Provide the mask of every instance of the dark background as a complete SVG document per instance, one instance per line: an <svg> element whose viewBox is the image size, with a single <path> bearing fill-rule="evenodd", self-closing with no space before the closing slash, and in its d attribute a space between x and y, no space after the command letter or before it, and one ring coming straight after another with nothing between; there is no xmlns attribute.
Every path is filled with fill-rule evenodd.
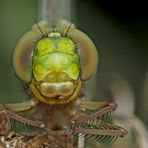
<svg viewBox="0 0 148 148"><path fill-rule="evenodd" d="M98 0L90 1L82 0L78 1L77 10L78 23L81 29L89 34L93 40L94 40L99 51L100 60L99 69L97 75L96 88L100 87L100 82L105 81L112 81L108 79L115 79L110 75L118 76L122 78L120 79L125 79L129 86L131 87L135 97L136 102L136 114L140 116L147 124L148 122L147 115L148 111L147 107L148 107L147 79L148 47L148 11L147 7L146 2L142 1L135 2L131 1L127 1L101 0L103 1ZM97 88L93 97L97 96L102 93ZM105 86L113 82L105 82ZM109 94L102 96L110 96ZM105 78L107 80L101 80ZM109 92L105 92L106 94ZM126 111L126 105L125 108Z"/></svg>
<svg viewBox="0 0 148 148"><path fill-rule="evenodd" d="M131 87L135 97L136 103L136 114L141 118L147 123L148 123L147 115L148 111L147 85L147 65L148 61L147 57L148 53L148 13L147 6L146 2L142 1L135 2L129 1L121 1L105 0L100 1L98 0L76 0L75 5L75 17L72 21L77 24L78 28L80 29L89 35L95 43L98 49L100 60L96 77L95 85L95 91L91 91L93 99L97 99L102 93L100 88L103 81L112 79L112 75L117 75L120 77L125 79ZM33 23L33 17L38 17L38 2L35 0L27 0L23 1L15 0L11 1L5 0L0 0L0 96L1 102L14 102L22 100L25 96L22 89L21 84L14 75L11 66L11 54L17 42L22 35L30 29ZM101 96L107 96L105 93Z"/></svg>

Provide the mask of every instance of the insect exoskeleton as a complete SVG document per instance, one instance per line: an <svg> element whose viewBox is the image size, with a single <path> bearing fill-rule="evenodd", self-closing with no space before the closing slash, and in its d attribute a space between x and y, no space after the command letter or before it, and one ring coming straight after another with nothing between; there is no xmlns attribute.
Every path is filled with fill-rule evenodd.
<svg viewBox="0 0 148 148"><path fill-rule="evenodd" d="M38 100L44 103L51 104L64 104L69 102L75 99L80 91L82 86L83 82L89 79L95 72L97 67L98 61L98 56L97 51L95 46L89 37L69 23L61 22L54 27L48 26L47 22L40 22L35 24L32 28L32 30L27 33L21 38L16 47L13 53L12 59L13 67L15 73L18 78L26 83L30 88L32 92Z"/></svg>

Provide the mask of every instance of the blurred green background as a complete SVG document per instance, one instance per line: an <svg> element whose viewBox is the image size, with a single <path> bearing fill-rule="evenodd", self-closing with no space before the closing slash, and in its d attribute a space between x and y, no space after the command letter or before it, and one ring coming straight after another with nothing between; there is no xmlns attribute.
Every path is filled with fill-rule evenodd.
<svg viewBox="0 0 148 148"><path fill-rule="evenodd" d="M14 49L17 42L22 35L30 29L33 23L33 17L37 17L38 13L38 2L35 0L31 0L22 1L16 0L12 1L6 0L0 0L0 35L0 76L0 96L1 102L5 102L10 101L8 102L13 102L21 100L25 97L23 91L22 87L20 87L21 83L17 79L14 74L12 70L11 61L11 56L13 49Z"/></svg>
<svg viewBox="0 0 148 148"><path fill-rule="evenodd" d="M147 14L146 5L143 1L136 3L137 2L131 3L124 1L116 2L112 0L111 1L83 0L75 0L75 19L72 21L77 24L80 29L90 36L95 43L98 49L100 57L99 69L96 76L97 81L95 81L95 91L91 92L92 99L96 99L101 96L102 91L98 89L101 81L110 77L110 74L115 74L119 75L125 79L133 90L135 96L136 104L136 114L141 118L148 124L147 113L148 115L148 107L147 88L146 90L147 84L146 78L148 65L147 67L148 59L147 60L148 52L148 21ZM39 8L37 0L27 0L23 1L17 0L9 1L11 0L0 0L0 102L14 102L19 101L25 98L21 82L17 79L13 73L11 65L11 55L14 48L17 42L22 35L29 30L34 22L33 17L38 18L38 8ZM103 75L107 75L106 77Z"/></svg>

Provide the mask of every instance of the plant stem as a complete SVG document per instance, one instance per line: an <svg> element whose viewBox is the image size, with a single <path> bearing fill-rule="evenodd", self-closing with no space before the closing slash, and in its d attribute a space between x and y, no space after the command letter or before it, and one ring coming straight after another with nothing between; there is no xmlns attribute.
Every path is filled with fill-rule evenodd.
<svg viewBox="0 0 148 148"><path fill-rule="evenodd" d="M66 20L71 21L72 12L71 10L72 4L72 0L39 0L39 18L48 22L48 24L55 24L61 20Z"/></svg>

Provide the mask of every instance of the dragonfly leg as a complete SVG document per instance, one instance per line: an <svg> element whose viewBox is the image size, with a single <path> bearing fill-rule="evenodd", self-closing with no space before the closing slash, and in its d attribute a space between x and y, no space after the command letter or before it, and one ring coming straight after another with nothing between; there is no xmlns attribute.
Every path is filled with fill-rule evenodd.
<svg viewBox="0 0 148 148"><path fill-rule="evenodd" d="M74 133L79 135L79 134L87 139L89 139L93 141L101 142L105 143L106 141L107 143L112 141L112 142L116 140L119 137L124 137L127 133L127 131L121 127L112 124L112 120L110 115L112 111L114 111L117 107L118 106L114 103L100 102L94 102L88 101L90 102L84 101L80 101L79 104L82 109L76 116L71 119L71 123L72 127Z"/></svg>
<svg viewBox="0 0 148 148"><path fill-rule="evenodd" d="M44 123L40 121L36 121L28 119L19 115L15 112L11 111L8 107L7 109L7 106L3 105L4 109L4 111L7 115L7 116L9 119L10 122L10 119L14 119L15 120L26 124L31 126L41 128L45 128L45 127Z"/></svg>
<svg viewBox="0 0 148 148"><path fill-rule="evenodd" d="M124 137L127 133L128 132L124 129L120 127L113 125L112 124L112 128L110 125L110 128L106 129L89 129L79 128L75 129L76 134L77 133L81 133L85 135L105 135L109 136Z"/></svg>
<svg viewBox="0 0 148 148"><path fill-rule="evenodd" d="M30 120L26 118L21 116L5 107L5 105L3 105L3 109L4 110L0 111L0 136L7 136L11 131L11 119L13 119L20 122L25 123L27 125L28 125L39 128L43 128L46 126L42 123L44 122L38 121L36 121Z"/></svg>
<svg viewBox="0 0 148 148"><path fill-rule="evenodd" d="M117 108L117 105L113 103L109 103L103 102L99 103L101 102L96 102L96 105L95 102L91 102L87 104L87 102L85 102L85 106L83 103L83 107L85 109L91 109L93 112L94 110L96 111L92 113L88 115L89 114L82 113L78 114L75 118L74 116L71 121L73 122L71 123L79 123L90 120L97 118L100 116L109 112L111 112ZM82 104L82 103L80 104L81 106Z"/></svg>
<svg viewBox="0 0 148 148"><path fill-rule="evenodd" d="M80 108L89 109L90 109L94 110L104 106L108 105L108 102L102 101L91 101L79 100L78 105L79 103Z"/></svg>
<svg viewBox="0 0 148 148"><path fill-rule="evenodd" d="M4 106L12 111L17 112L24 111L30 109L34 107L38 104L38 100L37 102L35 99L31 99L23 102L17 103L2 104L0 104L0 110L4 110L3 109Z"/></svg>

